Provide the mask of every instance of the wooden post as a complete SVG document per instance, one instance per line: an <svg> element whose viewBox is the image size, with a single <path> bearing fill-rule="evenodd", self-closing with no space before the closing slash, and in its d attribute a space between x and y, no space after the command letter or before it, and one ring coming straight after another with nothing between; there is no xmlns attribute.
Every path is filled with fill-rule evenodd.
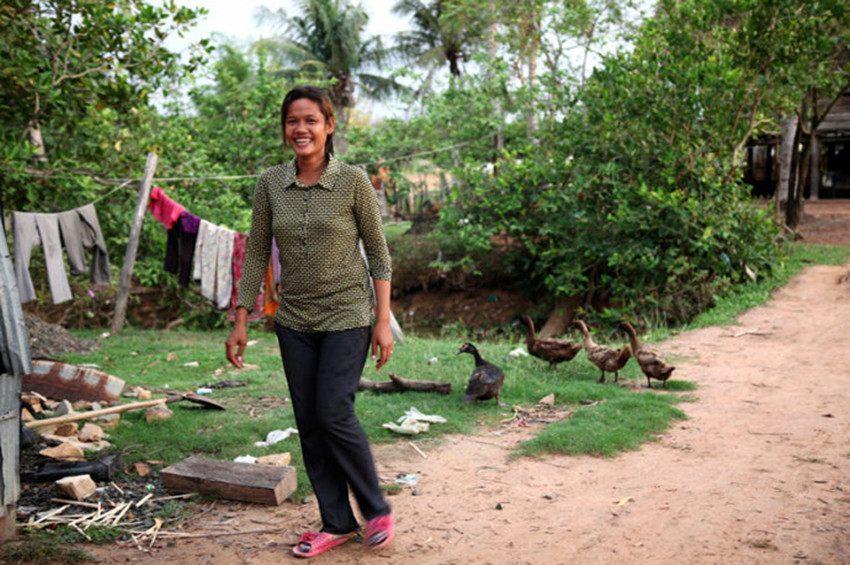
<svg viewBox="0 0 850 565"><path fill-rule="evenodd" d="M156 169L158 157L155 153L148 153L142 180L140 184L138 198L134 217L120 277L119 287L111 329L112 334L116 333L122 329L126 319L126 311L132 274L136 257L143 219L147 208L153 177Z"/></svg>

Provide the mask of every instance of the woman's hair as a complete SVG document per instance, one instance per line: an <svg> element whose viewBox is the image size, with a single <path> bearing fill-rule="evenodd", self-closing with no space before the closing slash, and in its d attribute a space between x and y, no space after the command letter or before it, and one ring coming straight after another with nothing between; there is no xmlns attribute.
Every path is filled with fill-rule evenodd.
<svg viewBox="0 0 850 565"><path fill-rule="evenodd" d="M317 103L327 123L334 120L334 112L332 103L328 95L324 89L313 86L301 86L291 89L285 96L281 108L281 124L285 142L285 135L286 119L289 108L294 101L305 98ZM334 152L333 139L333 132L327 136L325 148L325 156L328 160Z"/></svg>

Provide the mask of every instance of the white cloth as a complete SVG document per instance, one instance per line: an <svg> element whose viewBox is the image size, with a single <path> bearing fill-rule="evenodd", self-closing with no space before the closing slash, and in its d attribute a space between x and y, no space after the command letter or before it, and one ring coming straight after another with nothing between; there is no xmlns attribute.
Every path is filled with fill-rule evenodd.
<svg viewBox="0 0 850 565"><path fill-rule="evenodd" d="M216 225L201 219L195 249L193 263L193 279L200 280L202 296L212 301L215 307L219 309L226 309L230 305L233 281L232 274L232 261L235 232L225 227Z"/></svg>

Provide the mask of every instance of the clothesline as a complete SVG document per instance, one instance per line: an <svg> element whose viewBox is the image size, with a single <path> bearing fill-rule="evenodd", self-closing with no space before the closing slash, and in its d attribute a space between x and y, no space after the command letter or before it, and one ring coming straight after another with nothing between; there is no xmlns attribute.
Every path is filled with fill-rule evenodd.
<svg viewBox="0 0 850 565"><path fill-rule="evenodd" d="M102 200L133 182L138 182L140 178L108 178L84 172L56 171L27 171L21 172L6 170L12 172L29 176L45 178L52 176L71 177L87 176L95 179L104 184L118 185L114 189L98 197L94 202ZM213 175L170 177L153 177L153 181L166 182L194 182L212 180L234 180L258 178L261 174L248 174L246 175ZM472 144L474 141L467 141L432 150L421 151L375 162L354 163L354 166L382 165L426 155L439 153Z"/></svg>

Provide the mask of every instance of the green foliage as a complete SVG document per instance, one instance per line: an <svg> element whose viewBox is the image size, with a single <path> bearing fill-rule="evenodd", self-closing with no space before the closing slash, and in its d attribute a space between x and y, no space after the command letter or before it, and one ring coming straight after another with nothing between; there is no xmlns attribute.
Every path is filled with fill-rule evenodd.
<svg viewBox="0 0 850 565"><path fill-rule="evenodd" d="M33 563L38 565L54 563L66 563L71 565L93 561L93 557L88 552L72 546L77 540L69 539L68 531L78 535L69 528L63 527L56 532L39 529L28 529L20 540L13 541L5 544L2 549L2 557L4 562L11 563Z"/></svg>

